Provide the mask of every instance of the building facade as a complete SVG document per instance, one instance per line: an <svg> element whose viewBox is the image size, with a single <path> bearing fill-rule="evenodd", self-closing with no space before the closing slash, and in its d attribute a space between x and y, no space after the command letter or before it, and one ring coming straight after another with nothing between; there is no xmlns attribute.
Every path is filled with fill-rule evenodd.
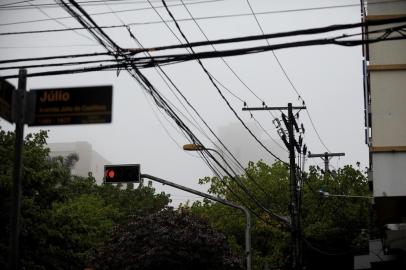
<svg viewBox="0 0 406 270"><path fill-rule="evenodd" d="M406 39L401 39L367 44L363 46L364 62L365 127L366 141L369 147L370 159L369 173L368 177L372 188L374 198L375 222L380 231L383 242L383 250L388 254L395 253L402 257L401 270L405 265L406 239L405 235L406 211L406 90ZM392 19L406 17L406 1L376 0L362 1L363 5L362 21L366 21ZM363 29L364 39L368 40L382 37L382 33L370 33L372 31L390 27L396 27L406 23L403 22L378 26L370 26ZM401 37L405 35L405 31L392 31L388 37Z"/></svg>
<svg viewBox="0 0 406 270"><path fill-rule="evenodd" d="M78 162L74 166L72 170L72 174L78 176L87 177L90 172L95 179L98 184L100 184L103 182L104 172L104 165L110 164L110 162L98 153L92 149L92 145L87 142L71 142L67 143L49 143L48 146L50 149L50 156L53 157L59 156L66 157L71 154L77 154L79 158Z"/></svg>

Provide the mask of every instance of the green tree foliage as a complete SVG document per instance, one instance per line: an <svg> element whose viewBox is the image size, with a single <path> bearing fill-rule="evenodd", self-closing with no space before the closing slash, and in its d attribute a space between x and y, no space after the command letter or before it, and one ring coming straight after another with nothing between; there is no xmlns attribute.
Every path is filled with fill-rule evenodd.
<svg viewBox="0 0 406 270"><path fill-rule="evenodd" d="M70 170L79 157L75 156L51 158L46 144L47 134L44 130L38 133L27 135L24 142L23 163L23 188L22 193L20 257L22 269L83 269L88 262L89 254L106 240L109 232L114 225L126 221L130 215L147 215L158 211L166 207L169 202L169 196L163 193L157 195L152 187L140 185L137 189L125 189L121 186L107 185L96 185L95 180L91 175L85 178L71 175ZM0 269L7 269L7 257L9 250L11 197L14 143L14 133L0 130Z"/></svg>
<svg viewBox="0 0 406 270"><path fill-rule="evenodd" d="M316 168L311 167L309 173L303 177L301 213L302 218L303 244L305 255L304 260L307 265L314 268L320 258L326 256L330 261L338 255L346 255L361 251L367 243L368 236L366 232L369 227L370 200L364 198L320 197L319 192L320 188L331 194L364 195L369 195L368 183L364 175L360 170L350 166L346 166L338 170L335 178L329 175L325 176ZM210 184L209 192L239 204L247 205L258 213L261 219L254 216L252 236L253 258L254 269L263 269L266 265L271 268L288 267L290 263L290 232L279 223L263 212L248 195L243 192L237 183L228 178L207 177L199 181L203 184ZM289 168L281 163L276 163L270 166L261 161L256 164L250 163L246 171L249 176L243 175L238 178L254 195L261 204L278 215L288 217L289 213L288 205L290 201L289 188ZM244 230L245 222L243 214L226 206L207 201L196 202L190 206L192 212L196 213L208 219L213 226L228 236L231 245L235 251L243 252L244 243Z"/></svg>
<svg viewBox="0 0 406 270"><path fill-rule="evenodd" d="M188 269L205 270L241 269L241 260L231 253L224 235L214 230L203 220L188 212L182 211L175 211L168 209L145 217L135 216L125 224L116 227L106 245L99 249L96 253L92 261L94 269L119 269L152 270L171 269L184 270Z"/></svg>

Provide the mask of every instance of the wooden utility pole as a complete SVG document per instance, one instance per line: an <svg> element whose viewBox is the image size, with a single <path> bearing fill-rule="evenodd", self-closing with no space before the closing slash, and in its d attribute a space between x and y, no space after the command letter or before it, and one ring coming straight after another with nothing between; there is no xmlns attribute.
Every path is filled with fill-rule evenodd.
<svg viewBox="0 0 406 270"><path fill-rule="evenodd" d="M282 118L288 133L287 138L284 132L281 137L289 152L290 180L290 207L289 207L291 218L291 227L292 249L292 269L298 270L302 268L302 248L301 239L300 206L299 186L296 171L296 156L295 152L296 150L301 154L301 147L297 142L295 138L295 131L299 133L299 129L293 113L293 109L306 109L306 106L295 107L289 102L287 107L267 107L245 108L241 109L244 111L273 110L277 110L281 111L286 110L288 111L288 117L282 114Z"/></svg>
<svg viewBox="0 0 406 270"><path fill-rule="evenodd" d="M325 170L325 175L327 175L329 171L329 162L332 157L341 156L345 156L345 153L330 153L326 152L322 154L313 154L309 153L308 157L311 158L320 158L324 160Z"/></svg>

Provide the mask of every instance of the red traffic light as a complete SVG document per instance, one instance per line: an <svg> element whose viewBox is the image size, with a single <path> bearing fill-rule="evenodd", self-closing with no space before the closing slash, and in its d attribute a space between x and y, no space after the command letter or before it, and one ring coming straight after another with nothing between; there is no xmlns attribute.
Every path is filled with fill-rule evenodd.
<svg viewBox="0 0 406 270"><path fill-rule="evenodd" d="M138 164L125 164L123 165L105 165L104 175L105 177L105 183L129 183L140 182L140 165Z"/></svg>
<svg viewBox="0 0 406 270"><path fill-rule="evenodd" d="M115 177L115 173L114 169L107 169L105 172L105 176L106 178L110 178L110 179Z"/></svg>

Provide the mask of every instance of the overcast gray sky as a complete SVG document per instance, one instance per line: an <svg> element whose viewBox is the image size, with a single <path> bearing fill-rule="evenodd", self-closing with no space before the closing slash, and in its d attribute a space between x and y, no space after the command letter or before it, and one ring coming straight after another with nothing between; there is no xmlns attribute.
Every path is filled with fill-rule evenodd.
<svg viewBox="0 0 406 270"><path fill-rule="evenodd" d="M27 89L97 85L114 85L113 124L45 127L50 132L49 142L89 141L94 149L113 163L141 163L142 172L154 175L194 188L202 189L197 183L198 179L213 174L196 153L187 153L182 150L182 145L188 142L170 119L161 112L142 88L124 70L117 76L115 71L33 78L28 78ZM323 142L331 152L346 152L346 157L332 159L331 164L334 168L360 161L363 167L367 166L368 151L364 141L362 72L362 47L340 47L332 45L277 50L275 53L291 81L308 107L308 111ZM360 22L359 1L339 1L315 0L303 1L249 0L265 33L272 33L338 24ZM100 25L128 24L132 32L145 47L175 44L179 43L167 26L181 39L173 23L165 25L147 0L134 0L106 1L84 7L89 14L116 11L115 14L93 15L94 20ZM301 106L301 101L279 66L272 52L232 57L225 59L237 75L269 106L285 106L289 102ZM53 33L21 35L0 35L0 59L7 59L81 53L103 52L103 48L85 30ZM260 34L260 30L246 0L183 0L209 39L227 38ZM222 127L238 122L200 67L195 61L162 67L216 133ZM6 9L2 5L20 1L14 0L3 0L0 6L0 33L19 31L54 29L80 26L74 19L43 20L53 18L69 16L61 7L40 6L54 1L49 0L36 0L24 2L19 5L39 5L25 9ZM249 106L261 106L261 102L235 77L220 59L202 60L210 73ZM179 0L166 0L171 10L190 41L204 41L204 37ZM277 153L281 153L281 149L260 129L249 113L240 111L244 103L223 89L224 94L243 120L254 128L257 136L267 143L269 148ZM142 71L158 89L180 112L187 113L178 98L163 82L154 68ZM305 142L312 153L321 153L326 151L311 124L307 112L301 111L299 120L306 127ZM105 30L117 44L125 48L137 46L124 27ZM271 136L281 144L269 113L257 111L254 116ZM170 191L176 203L195 196L165 188L163 190ZM164 19L170 19L160 1L151 0L152 4ZM212 147L211 142L190 123L185 121L207 147ZM216 49L241 47L266 44L263 41L216 47ZM269 159L258 144L249 141L250 151L261 153L265 161ZM331 37L339 34L360 32L356 29L329 33L319 36ZM11 131L13 126L0 119L0 126ZM307 164L322 164L322 159L312 159ZM282 42L301 39L296 37L271 41ZM17 70L9 71L0 71L0 75L15 74ZM26 133L36 132L39 128L25 128ZM247 139L246 135L237 133L232 136ZM20 23L29 20L42 20L38 22ZM232 14L243 14L239 16L223 17ZM153 184L161 191L160 184ZM17 80L10 80L15 86Z"/></svg>

